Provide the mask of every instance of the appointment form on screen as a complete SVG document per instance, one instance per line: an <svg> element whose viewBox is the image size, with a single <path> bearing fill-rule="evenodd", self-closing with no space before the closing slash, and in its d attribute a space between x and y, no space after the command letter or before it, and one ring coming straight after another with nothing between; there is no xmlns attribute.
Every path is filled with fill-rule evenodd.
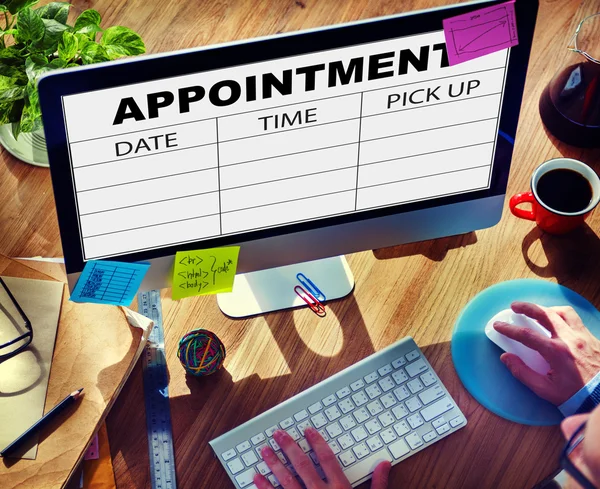
<svg viewBox="0 0 600 489"><path fill-rule="evenodd" d="M62 97L84 260L102 258L303 222L489 188L508 60L508 48L455 66L448 66L443 30L440 31L168 78L167 72L164 79Z"/></svg>

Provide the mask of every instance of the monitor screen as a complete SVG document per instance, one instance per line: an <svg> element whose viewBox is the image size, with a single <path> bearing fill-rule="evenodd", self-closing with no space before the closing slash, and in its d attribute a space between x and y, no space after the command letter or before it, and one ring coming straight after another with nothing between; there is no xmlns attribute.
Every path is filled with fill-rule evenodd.
<svg viewBox="0 0 600 489"><path fill-rule="evenodd" d="M49 74L40 82L40 93L67 272L80 272L88 259L143 260L172 255L177 251L241 243L504 194L512 150L499 151L499 139L514 140L537 6L519 0L516 5L520 44L451 67L442 26L442 19L500 2L481 2L238 43L103 64Z"/></svg>

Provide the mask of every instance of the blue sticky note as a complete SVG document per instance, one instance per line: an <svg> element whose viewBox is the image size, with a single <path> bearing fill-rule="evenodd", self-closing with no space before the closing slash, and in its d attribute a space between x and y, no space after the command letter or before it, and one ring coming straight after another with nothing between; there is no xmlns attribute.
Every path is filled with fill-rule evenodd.
<svg viewBox="0 0 600 489"><path fill-rule="evenodd" d="M150 264L146 263L131 263L108 261L88 261L85 266L71 295L70 301L92 303L129 306L133 300Z"/></svg>

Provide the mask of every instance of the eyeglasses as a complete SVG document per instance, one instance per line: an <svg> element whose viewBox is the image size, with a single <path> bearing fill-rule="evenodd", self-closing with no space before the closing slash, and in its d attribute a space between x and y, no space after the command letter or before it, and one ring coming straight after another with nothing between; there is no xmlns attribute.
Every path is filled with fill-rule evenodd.
<svg viewBox="0 0 600 489"><path fill-rule="evenodd" d="M7 286L4 281L0 277L0 324L4 324L9 326L10 332L5 331L3 327L1 332L4 343L0 343L0 363L13 357L24 351L31 343L33 339L33 331L31 323ZM15 336L7 341L11 333Z"/></svg>
<svg viewBox="0 0 600 489"><path fill-rule="evenodd" d="M584 422L572 435L566 444L561 454L561 466L579 485L585 489L597 489L576 466L571 459L571 456L583 440L585 435L585 431L586 423Z"/></svg>

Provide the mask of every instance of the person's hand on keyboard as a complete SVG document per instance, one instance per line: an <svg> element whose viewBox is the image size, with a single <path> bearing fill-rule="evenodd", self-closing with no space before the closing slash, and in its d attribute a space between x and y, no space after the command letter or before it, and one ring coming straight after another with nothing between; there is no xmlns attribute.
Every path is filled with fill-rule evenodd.
<svg viewBox="0 0 600 489"><path fill-rule="evenodd" d="M294 441L291 436L284 431L279 430L274 433L273 437L291 463L307 489L352 489L335 455L323 437L313 428L307 428L304 433L328 482L323 481L311 459ZM283 489L302 489L301 485L296 478L281 461L270 447L264 447L261 452L263 459L277 479ZM371 489L386 489L388 484L388 478L391 465L389 461L383 461L376 467L372 477ZM258 489L273 489L273 485L262 475L256 474L254 478L254 483Z"/></svg>
<svg viewBox="0 0 600 489"><path fill-rule="evenodd" d="M573 308L569 307L544 307L531 303L515 302L510 306L515 313L523 314L537 321L552 334L551 338L524 328L499 322L493 324L496 331L539 352L550 365L551 369L546 375L542 375L529 368L516 354L504 353L500 358L514 376L540 397L556 405L560 405L569 399L591 380L600 370L600 341L591 334Z"/></svg>

